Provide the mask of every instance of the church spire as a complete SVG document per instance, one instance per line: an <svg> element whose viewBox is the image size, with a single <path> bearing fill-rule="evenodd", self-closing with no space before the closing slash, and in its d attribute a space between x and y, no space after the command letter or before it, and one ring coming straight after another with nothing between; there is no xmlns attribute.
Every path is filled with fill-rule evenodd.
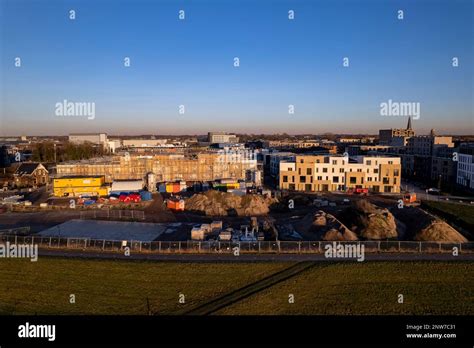
<svg viewBox="0 0 474 348"><path fill-rule="evenodd" d="M411 130L412 129L411 120L411 116L409 116L407 127L407 130Z"/></svg>

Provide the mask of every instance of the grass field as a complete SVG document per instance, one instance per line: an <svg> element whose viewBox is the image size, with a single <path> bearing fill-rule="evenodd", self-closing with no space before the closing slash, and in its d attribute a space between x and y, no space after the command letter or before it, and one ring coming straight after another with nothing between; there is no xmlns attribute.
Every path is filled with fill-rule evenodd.
<svg viewBox="0 0 474 348"><path fill-rule="evenodd" d="M342 263L318 266L219 311L215 314L291 315L296 314L338 314L342 315L391 314L474 314L474 264L466 262L460 263L436 262L374 262L372 263ZM289 294L294 294L294 304L289 304ZM398 303L398 294L403 294L403 304Z"/></svg>
<svg viewBox="0 0 474 348"><path fill-rule="evenodd" d="M182 314L203 303L260 280L292 265L291 263L192 263L66 259L44 257L35 263L28 260L0 259L0 314L148 314L148 309L155 314ZM291 278L264 289L218 311L214 314L474 314L474 264L466 262L372 262L368 263L321 263ZM76 304L69 304L69 294L76 294ZM185 295L185 303L181 305L178 301L180 292ZM294 294L295 303L288 304L288 294ZM404 294L404 304L397 303L398 294Z"/></svg>
<svg viewBox="0 0 474 348"><path fill-rule="evenodd" d="M149 302L151 312L157 314L174 314L189 310L203 301L254 281L285 268L292 264L278 263L182 263L68 259L43 257L36 262L17 259L0 259L0 314L148 314L147 297ZM185 295L185 303L181 305L178 301L180 292ZM70 294L75 294L76 304L69 304Z"/></svg>
<svg viewBox="0 0 474 348"><path fill-rule="evenodd" d="M461 220L470 225L474 225L474 206L468 205L456 204L445 202L428 201L424 201L423 204L427 205L428 207L432 207Z"/></svg>

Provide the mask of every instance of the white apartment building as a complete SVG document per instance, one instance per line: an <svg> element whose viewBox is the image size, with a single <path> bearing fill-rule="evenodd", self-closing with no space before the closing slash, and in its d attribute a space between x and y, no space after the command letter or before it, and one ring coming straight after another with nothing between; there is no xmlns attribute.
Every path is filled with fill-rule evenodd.
<svg viewBox="0 0 474 348"><path fill-rule="evenodd" d="M124 139L123 138L122 143L124 147L158 147L167 144L167 139Z"/></svg>
<svg viewBox="0 0 474 348"><path fill-rule="evenodd" d="M106 133L71 133L73 134L69 134L69 139L68 137L69 142L77 144L89 143L106 146L108 141Z"/></svg>
<svg viewBox="0 0 474 348"><path fill-rule="evenodd" d="M239 142L239 138L234 134L230 134L225 132L209 132L208 135L208 142L213 143L237 143Z"/></svg>
<svg viewBox="0 0 474 348"><path fill-rule="evenodd" d="M278 175L280 170L280 162L285 161L293 161L295 158L295 154L294 154L290 152L274 152L276 153L271 153L269 156L269 167L270 175L278 179Z"/></svg>
<svg viewBox="0 0 474 348"><path fill-rule="evenodd" d="M470 154L459 153L458 156L457 170L457 174L456 183L459 185L471 190L474 190L474 156Z"/></svg>

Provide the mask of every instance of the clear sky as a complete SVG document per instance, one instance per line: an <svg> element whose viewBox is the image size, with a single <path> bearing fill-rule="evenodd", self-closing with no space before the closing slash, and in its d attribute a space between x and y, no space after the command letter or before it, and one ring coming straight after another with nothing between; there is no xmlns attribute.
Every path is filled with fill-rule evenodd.
<svg viewBox="0 0 474 348"><path fill-rule="evenodd" d="M209 131L223 130L233 132L266 133L284 132L291 133L376 133L379 128L401 127L406 125L406 118L380 115L380 103L390 100L421 103L421 116L413 125L420 134L434 128L441 133L474 134L474 32L472 0L391 1L387 0L272 0L115 1L111 0L0 0L0 135L61 135L76 132L106 132L110 134L203 134ZM75 102L94 102L96 108L94 120L85 117L59 117L55 115L55 104L64 100ZM459 57L459 67L452 68L452 57ZM179 9L185 10L185 21L178 20ZM288 10L295 10L295 20L288 20ZM124 57L131 57L131 67L124 67ZM70 9L76 10L76 20L69 20ZM397 20L398 9L404 10L404 20ZM233 67L234 57L240 57L240 68ZM288 104L296 106L294 115L288 114ZM21 57L21 68L15 67L15 57ZM343 57L349 57L349 67L343 67ZM179 114L178 105L185 105L185 114Z"/></svg>

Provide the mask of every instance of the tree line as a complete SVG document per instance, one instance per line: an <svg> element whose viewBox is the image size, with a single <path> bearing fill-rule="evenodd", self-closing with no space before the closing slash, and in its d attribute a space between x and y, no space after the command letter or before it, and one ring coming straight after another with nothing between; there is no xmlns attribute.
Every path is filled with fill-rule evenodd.
<svg viewBox="0 0 474 348"><path fill-rule="evenodd" d="M67 143L63 144L56 144L56 150L54 144L55 143L48 142L35 144L32 150L32 160L39 162L55 162L55 151L56 153L56 162L62 162L66 161L88 159L93 157L102 156L108 152L101 146L88 143L80 144Z"/></svg>

